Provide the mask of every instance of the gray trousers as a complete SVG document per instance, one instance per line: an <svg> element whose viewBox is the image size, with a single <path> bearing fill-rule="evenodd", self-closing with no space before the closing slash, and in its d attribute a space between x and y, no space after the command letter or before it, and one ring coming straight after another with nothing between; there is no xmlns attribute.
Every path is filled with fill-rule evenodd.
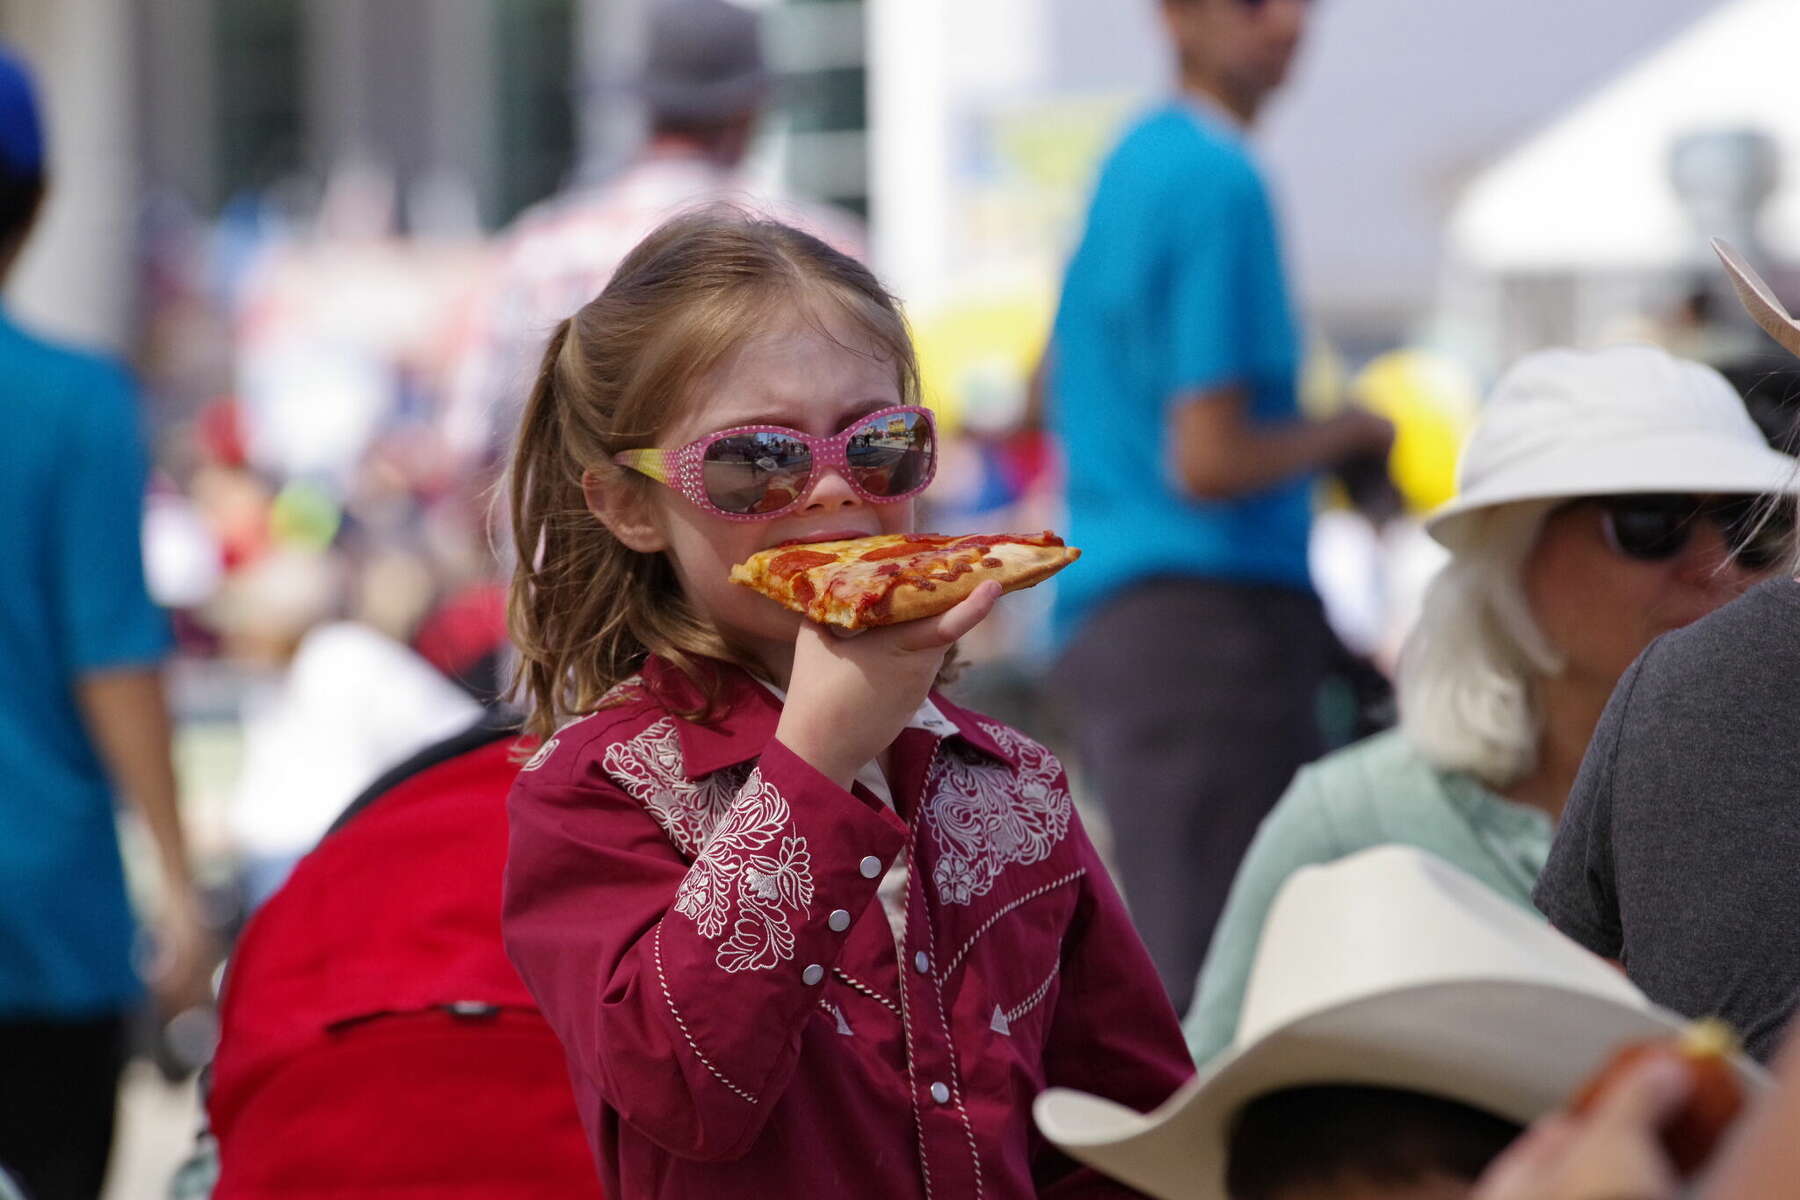
<svg viewBox="0 0 1800 1200"><path fill-rule="evenodd" d="M1113 598L1081 627L1052 672L1051 683L1060 712L1074 734L1076 758L1111 825L1118 883L1178 1012L1186 1012L1201 963L1240 862L1254 833L1298 769L1324 752L1317 705L1333 639L1316 596L1295 589L1172 577L1137 584Z"/></svg>

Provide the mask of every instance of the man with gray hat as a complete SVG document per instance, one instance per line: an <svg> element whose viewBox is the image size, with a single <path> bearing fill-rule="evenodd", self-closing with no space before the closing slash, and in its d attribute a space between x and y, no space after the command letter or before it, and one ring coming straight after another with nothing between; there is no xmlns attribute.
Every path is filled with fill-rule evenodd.
<svg viewBox="0 0 1800 1200"><path fill-rule="evenodd" d="M859 259L865 257L862 232L853 218L836 210L762 196L739 173L771 89L756 15L726 0L659 0L650 7L644 65L631 87L648 115L648 136L631 162L602 181L578 185L527 210L500 237L490 275L472 297L462 348L452 356L443 434L456 461L478 469L495 461L518 416L530 377L551 327L598 293L627 252L659 223L680 209L715 201L739 202L765 209Z"/></svg>

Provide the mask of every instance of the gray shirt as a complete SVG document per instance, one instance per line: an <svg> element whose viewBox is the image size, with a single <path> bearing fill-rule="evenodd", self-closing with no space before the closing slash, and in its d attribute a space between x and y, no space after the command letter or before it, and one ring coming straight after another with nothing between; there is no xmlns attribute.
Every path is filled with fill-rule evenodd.
<svg viewBox="0 0 1800 1200"><path fill-rule="evenodd" d="M1800 585L1785 578L1760 585L1729 606L1652 644L1620 681L1596 730L1533 899L1556 927L1600 955L1621 960L1629 976L1652 1000L1686 1016L1720 1015L1738 1031L1751 1055L1771 1059L1800 997L1800 642Z"/></svg>

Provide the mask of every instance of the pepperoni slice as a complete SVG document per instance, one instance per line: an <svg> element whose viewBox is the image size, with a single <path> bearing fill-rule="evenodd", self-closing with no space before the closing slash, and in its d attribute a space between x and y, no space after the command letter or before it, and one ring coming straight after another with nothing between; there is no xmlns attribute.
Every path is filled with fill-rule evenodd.
<svg viewBox="0 0 1800 1200"><path fill-rule="evenodd" d="M776 556L768 565L767 571L769 575L784 579L815 567L834 563L838 561L837 555L808 550L792 550Z"/></svg>
<svg viewBox="0 0 1800 1200"><path fill-rule="evenodd" d="M975 535L955 540L955 549L986 547L1009 544L1042 546L1047 547L1064 545L1063 539L1048 530L1039 535L1033 536L1001 535Z"/></svg>
<svg viewBox="0 0 1800 1200"><path fill-rule="evenodd" d="M859 561L870 562L907 557L939 550L950 539L942 539L935 541L910 540L906 542L872 550L859 556Z"/></svg>

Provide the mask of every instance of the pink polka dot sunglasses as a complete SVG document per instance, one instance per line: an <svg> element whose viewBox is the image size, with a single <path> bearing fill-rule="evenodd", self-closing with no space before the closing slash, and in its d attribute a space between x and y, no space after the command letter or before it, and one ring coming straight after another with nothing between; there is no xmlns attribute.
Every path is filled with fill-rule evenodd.
<svg viewBox="0 0 1800 1200"><path fill-rule="evenodd" d="M833 436L814 436L789 428L765 425L736 427L718 431L676 449L634 449L614 454L613 462L670 487L701 508L726 519L743 521L772 519L798 506L809 494L826 468L836 469L858 495L873 503L892 503L920 493L932 480L936 465L936 434L932 414L920 406L897 406L874 411Z"/></svg>

